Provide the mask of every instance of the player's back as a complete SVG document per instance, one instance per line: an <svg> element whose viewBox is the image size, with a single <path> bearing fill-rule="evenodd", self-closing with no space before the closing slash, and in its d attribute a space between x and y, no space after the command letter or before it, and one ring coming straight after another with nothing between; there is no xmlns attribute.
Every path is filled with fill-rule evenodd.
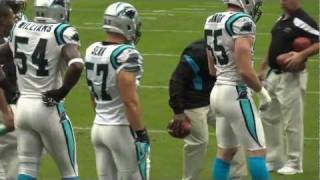
<svg viewBox="0 0 320 180"><path fill-rule="evenodd" d="M241 37L250 37L255 38L255 25L250 16L242 12L227 11L229 12L220 12L208 17L205 24L205 35L207 43L211 51L215 58L215 66L217 70L217 80L216 84L229 84L233 85L238 84L243 84L240 76L237 72L235 59L234 54L235 39ZM253 48L252 51L253 54Z"/></svg>
<svg viewBox="0 0 320 180"><path fill-rule="evenodd" d="M48 24L20 21L15 24L10 35L9 42L13 54L17 69L18 84L21 95L34 96L39 96L41 92L44 92L48 90L59 88L62 84L62 80L64 72L67 67L61 56L61 48L69 41L73 41L78 42L79 40L78 36L74 28L67 24L60 23L56 24ZM74 41L70 39L74 37Z"/></svg>
<svg viewBox="0 0 320 180"><path fill-rule="evenodd" d="M126 69L126 71L132 71L136 73L138 82L142 72L142 58L140 54L133 46L125 44L117 44L105 42L96 42L89 46L86 51L86 55L85 59L86 63L87 79L87 83L89 87L91 94L94 96L96 104L96 111L95 124L110 125L127 125L129 124L126 118L124 110L122 101L120 95L117 80L117 75L122 69Z"/></svg>

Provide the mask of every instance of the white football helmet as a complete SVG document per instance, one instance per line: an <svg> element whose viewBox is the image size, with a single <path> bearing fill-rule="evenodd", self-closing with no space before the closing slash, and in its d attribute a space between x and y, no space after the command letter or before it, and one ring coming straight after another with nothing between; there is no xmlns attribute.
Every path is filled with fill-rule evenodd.
<svg viewBox="0 0 320 180"><path fill-rule="evenodd" d="M69 20L70 11L71 11L69 7L70 4L70 0L35 0L34 4L35 16L34 20L37 22L46 23L53 23L68 22Z"/></svg>
<svg viewBox="0 0 320 180"><path fill-rule="evenodd" d="M117 33L123 35L127 40L136 44L138 43L139 38L141 35L140 29L142 24L139 18L137 9L135 7L128 3L121 2L117 2L112 4L107 7L104 13L104 20L103 29L107 32Z"/></svg>
<svg viewBox="0 0 320 180"><path fill-rule="evenodd" d="M243 9L244 12L250 15L255 22L257 22L259 19L262 13L262 10L261 12L260 8L262 5L262 1L264 0L224 0L224 3L227 4L232 4L237 6Z"/></svg>

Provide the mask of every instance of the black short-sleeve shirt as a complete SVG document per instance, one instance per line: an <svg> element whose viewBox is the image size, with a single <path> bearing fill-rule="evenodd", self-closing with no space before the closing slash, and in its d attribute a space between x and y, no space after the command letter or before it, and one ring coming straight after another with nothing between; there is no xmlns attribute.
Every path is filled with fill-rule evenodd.
<svg viewBox="0 0 320 180"><path fill-rule="evenodd" d="M280 66L276 63L276 59L278 55L292 51L292 44L295 38L300 37L306 37L310 39L314 43L319 41L319 31L317 23L303 10L300 8L290 14L290 17L285 19L283 14L278 20L271 31L272 37L271 43L270 45L268 54L269 58L268 61L269 65L272 69L276 69L280 70Z"/></svg>

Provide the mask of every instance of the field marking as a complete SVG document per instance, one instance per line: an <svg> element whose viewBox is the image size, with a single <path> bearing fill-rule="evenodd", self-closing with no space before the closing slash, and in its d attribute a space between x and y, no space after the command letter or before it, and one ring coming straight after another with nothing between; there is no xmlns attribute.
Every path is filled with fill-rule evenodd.
<svg viewBox="0 0 320 180"><path fill-rule="evenodd" d="M175 30L171 29L173 30L167 29L143 29L142 32L164 32L169 33L167 32L172 33L201 33L204 31L194 30ZM77 29L90 30L102 30L102 27L94 27L80 26L76 26ZM91 22L82 23L85 25L93 25L97 24L98 25L102 25L101 23ZM266 36L271 34L269 33L257 33L257 35L259 35Z"/></svg>
<svg viewBox="0 0 320 180"><path fill-rule="evenodd" d="M166 134L169 133L165 130L162 130L148 129L148 132L158 134ZM74 126L73 129L76 130L83 131L87 131L91 130L91 127L84 127ZM305 137L304 140L313 141L319 140L319 138L313 137ZM215 136L215 133L211 133L213 132L209 133L210 136Z"/></svg>
<svg viewBox="0 0 320 180"><path fill-rule="evenodd" d="M144 56L156 56L171 57L180 57L180 55L178 54L174 54L158 53L143 53ZM312 57L314 58L309 58L308 62L320 62L320 60L316 58ZM262 57L254 57L254 60L256 61L260 61L264 58Z"/></svg>
<svg viewBox="0 0 320 180"><path fill-rule="evenodd" d="M140 85L141 88L150 89L168 89L168 86L154 85ZM320 93L320 91L307 91L306 94L313 95L319 95Z"/></svg>

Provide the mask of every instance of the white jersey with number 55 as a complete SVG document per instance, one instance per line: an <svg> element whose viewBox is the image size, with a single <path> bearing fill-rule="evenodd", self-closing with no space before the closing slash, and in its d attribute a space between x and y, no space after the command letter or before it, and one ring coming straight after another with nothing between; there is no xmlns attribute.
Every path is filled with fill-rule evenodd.
<svg viewBox="0 0 320 180"><path fill-rule="evenodd" d="M61 87L64 74L67 67L65 62L62 58L61 53L61 49L67 44L75 44L80 45L78 33L73 27L68 24L61 23L53 24L47 24L23 21L19 21L12 29L9 39L9 45L13 55L17 70L18 86L22 96L39 96L43 92Z"/></svg>
<svg viewBox="0 0 320 180"><path fill-rule="evenodd" d="M96 42L89 46L86 51L86 55L85 59L86 65L87 83L92 96L94 96L96 107L95 109L96 113L94 123L101 125L130 125L125 115L123 104L119 92L117 77L118 73L122 70L129 71L135 73L137 80L137 86L143 70L142 67L143 59L141 55L133 46L125 44L117 44L106 42Z"/></svg>
<svg viewBox="0 0 320 180"><path fill-rule="evenodd" d="M251 37L255 39L256 28L255 24L249 15L242 12L220 12L208 17L205 24L205 34L206 42L215 58L215 66L217 70L217 84L231 84L229 85L243 84L240 76L237 72L235 60L234 53L234 43L236 38L243 37ZM252 51L253 54L253 48Z"/></svg>

